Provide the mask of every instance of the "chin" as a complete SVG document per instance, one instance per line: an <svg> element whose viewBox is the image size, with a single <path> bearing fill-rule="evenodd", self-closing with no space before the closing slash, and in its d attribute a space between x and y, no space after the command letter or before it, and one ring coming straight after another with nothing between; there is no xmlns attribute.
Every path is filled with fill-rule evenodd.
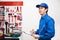
<svg viewBox="0 0 60 40"><path fill-rule="evenodd" d="M43 13L40 13L40 15L43 15Z"/></svg>

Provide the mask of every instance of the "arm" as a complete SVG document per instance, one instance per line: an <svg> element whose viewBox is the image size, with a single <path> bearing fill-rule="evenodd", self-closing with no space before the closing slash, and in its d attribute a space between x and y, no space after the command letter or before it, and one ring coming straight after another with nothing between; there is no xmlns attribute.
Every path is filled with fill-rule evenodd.
<svg viewBox="0 0 60 40"><path fill-rule="evenodd" d="M54 23L55 25L54 20L50 20L47 24L47 26L46 33L44 35L40 35L40 38L44 38L42 39L48 38L52 38L54 36L55 32Z"/></svg>
<svg viewBox="0 0 60 40"><path fill-rule="evenodd" d="M30 32L33 38L34 37L36 39L40 38L39 37L38 32L39 34L39 29L36 31L33 30L31 31Z"/></svg>

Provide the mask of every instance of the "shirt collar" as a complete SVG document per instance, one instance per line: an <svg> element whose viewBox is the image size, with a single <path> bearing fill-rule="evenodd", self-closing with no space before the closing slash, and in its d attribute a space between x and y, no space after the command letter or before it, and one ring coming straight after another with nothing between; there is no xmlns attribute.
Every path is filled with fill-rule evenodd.
<svg viewBox="0 0 60 40"><path fill-rule="evenodd" d="M41 18L47 18L45 17L49 14L46 13L43 17L42 15Z"/></svg>

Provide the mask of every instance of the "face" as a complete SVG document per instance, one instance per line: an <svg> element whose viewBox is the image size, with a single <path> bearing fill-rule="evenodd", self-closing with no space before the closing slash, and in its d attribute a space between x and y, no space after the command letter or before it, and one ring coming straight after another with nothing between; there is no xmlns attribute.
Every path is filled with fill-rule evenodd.
<svg viewBox="0 0 60 40"><path fill-rule="evenodd" d="M4 12L4 8L1 8L0 6L0 14Z"/></svg>
<svg viewBox="0 0 60 40"><path fill-rule="evenodd" d="M40 15L44 15L46 12L48 10L43 7L39 7L39 13Z"/></svg>

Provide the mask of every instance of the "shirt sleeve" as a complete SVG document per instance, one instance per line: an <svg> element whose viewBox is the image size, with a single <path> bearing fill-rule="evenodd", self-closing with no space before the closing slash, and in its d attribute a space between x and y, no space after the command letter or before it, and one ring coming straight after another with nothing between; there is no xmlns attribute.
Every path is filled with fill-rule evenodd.
<svg viewBox="0 0 60 40"><path fill-rule="evenodd" d="M35 30L35 34L39 34L39 30L38 28L36 32Z"/></svg>
<svg viewBox="0 0 60 40"><path fill-rule="evenodd" d="M54 36L55 32L54 23L55 25L54 20L50 20L47 24L46 31L44 35L40 35L40 38L46 39L47 38L52 38Z"/></svg>

